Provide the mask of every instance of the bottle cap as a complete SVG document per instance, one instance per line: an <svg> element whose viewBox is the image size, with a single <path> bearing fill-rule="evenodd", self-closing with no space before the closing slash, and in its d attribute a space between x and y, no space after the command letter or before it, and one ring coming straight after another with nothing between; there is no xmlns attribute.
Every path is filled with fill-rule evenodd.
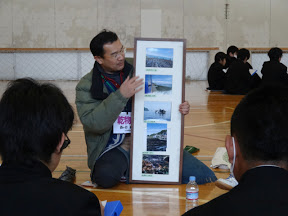
<svg viewBox="0 0 288 216"><path fill-rule="evenodd" d="M196 181L196 177L194 176L190 176L189 179L189 181Z"/></svg>

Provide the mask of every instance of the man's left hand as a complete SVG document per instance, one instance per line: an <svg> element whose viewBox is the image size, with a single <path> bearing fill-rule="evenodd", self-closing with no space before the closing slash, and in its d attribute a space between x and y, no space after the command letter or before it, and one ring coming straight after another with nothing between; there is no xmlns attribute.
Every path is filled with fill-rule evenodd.
<svg viewBox="0 0 288 216"><path fill-rule="evenodd" d="M184 115L188 114L190 110L190 106L189 102L186 101L184 102L181 104L180 103L179 109L180 113Z"/></svg>

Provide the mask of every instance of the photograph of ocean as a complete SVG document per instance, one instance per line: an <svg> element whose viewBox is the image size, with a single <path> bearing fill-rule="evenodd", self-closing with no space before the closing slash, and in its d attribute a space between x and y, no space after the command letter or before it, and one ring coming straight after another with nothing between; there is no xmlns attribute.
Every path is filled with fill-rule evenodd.
<svg viewBox="0 0 288 216"><path fill-rule="evenodd" d="M172 93L172 75L145 75L145 94L165 95L171 95Z"/></svg>
<svg viewBox="0 0 288 216"><path fill-rule="evenodd" d="M171 121L171 102L153 101L144 101L144 120L157 121Z"/></svg>

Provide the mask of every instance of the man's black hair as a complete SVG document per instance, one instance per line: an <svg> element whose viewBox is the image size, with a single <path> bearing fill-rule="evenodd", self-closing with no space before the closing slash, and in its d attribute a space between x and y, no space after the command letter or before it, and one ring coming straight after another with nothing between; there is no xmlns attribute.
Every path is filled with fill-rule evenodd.
<svg viewBox="0 0 288 216"><path fill-rule="evenodd" d="M248 49L243 48L239 50L237 56L237 58L242 60L243 62L247 56L247 61L250 57L250 53Z"/></svg>
<svg viewBox="0 0 288 216"><path fill-rule="evenodd" d="M267 86L254 90L247 94L237 106L231 118L231 135L236 137L240 147L241 152L244 158L249 161L287 161L288 155L288 87L272 86Z"/></svg>
<svg viewBox="0 0 288 216"><path fill-rule="evenodd" d="M227 55L223 52L220 52L216 53L216 54L214 58L215 62L220 62L220 60L222 60L227 59Z"/></svg>
<svg viewBox="0 0 288 216"><path fill-rule="evenodd" d="M65 135L72 126L74 118L74 114L73 109L60 89L54 85L45 83L41 84L31 79L26 78L16 80L9 83L8 87L4 93L0 102L0 152L3 161L21 163L30 163L35 160L40 160L49 163L51 158L51 154L55 151L57 146L61 140L63 132Z"/></svg>
<svg viewBox="0 0 288 216"><path fill-rule="evenodd" d="M118 40L118 38L117 34L111 31L106 31L108 30L104 29L92 39L90 43L90 50L94 57L95 56L99 56L103 58L104 54L104 50L103 46L108 43L113 43L113 42Z"/></svg>
<svg viewBox="0 0 288 216"><path fill-rule="evenodd" d="M233 46L229 46L227 50L227 55L229 55L229 53L235 54L234 53L236 52L237 54L239 50L236 46L232 45Z"/></svg>
<svg viewBox="0 0 288 216"><path fill-rule="evenodd" d="M283 51L279 48L277 47L273 47L275 48L271 48L268 53L268 55L270 59L270 60L274 60L279 61L279 60L282 56L283 55Z"/></svg>

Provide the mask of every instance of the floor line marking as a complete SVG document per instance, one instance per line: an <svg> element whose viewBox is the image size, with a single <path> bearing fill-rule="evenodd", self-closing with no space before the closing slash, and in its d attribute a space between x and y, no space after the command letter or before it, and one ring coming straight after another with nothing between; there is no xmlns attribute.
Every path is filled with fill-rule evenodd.
<svg viewBox="0 0 288 216"><path fill-rule="evenodd" d="M230 120L228 121L221 122L208 124L200 125L190 126L186 126L183 128L193 128L202 127L211 126L215 125L222 124L230 123Z"/></svg>
<svg viewBox="0 0 288 216"><path fill-rule="evenodd" d="M224 142L225 140L216 139L207 137L199 136L196 135L184 134L185 136L189 136L201 138L211 140L219 141Z"/></svg>

